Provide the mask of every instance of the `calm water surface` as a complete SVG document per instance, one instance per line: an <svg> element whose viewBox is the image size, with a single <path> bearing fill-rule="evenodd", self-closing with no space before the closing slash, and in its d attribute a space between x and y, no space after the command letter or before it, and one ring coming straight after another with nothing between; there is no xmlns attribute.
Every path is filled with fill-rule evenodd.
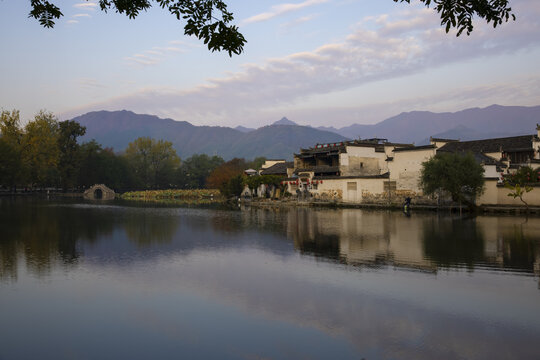
<svg viewBox="0 0 540 360"><path fill-rule="evenodd" d="M540 218L484 216L469 219L431 213L414 213L409 217L399 212L347 210L288 209L284 210L193 208L122 203L86 203L0 198L0 359L410 359L540 359Z"/></svg>

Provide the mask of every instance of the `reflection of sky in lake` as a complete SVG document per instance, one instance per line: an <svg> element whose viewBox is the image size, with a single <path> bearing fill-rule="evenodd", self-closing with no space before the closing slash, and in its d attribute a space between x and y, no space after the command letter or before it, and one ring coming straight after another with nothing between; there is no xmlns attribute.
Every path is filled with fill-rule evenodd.
<svg viewBox="0 0 540 360"><path fill-rule="evenodd" d="M516 218L481 218L474 220L474 236L485 250L476 261L481 265L461 266L470 257L457 251L438 266L433 258L418 255L425 251L425 228L432 236L434 221L447 231L447 219L434 219L434 214L425 214L409 219L390 213L347 211L231 211L164 208L160 209L63 205L57 213L49 207L45 223L58 222L63 226L66 213L81 213L96 221L93 240L86 240L89 231L71 232L77 259L73 264L46 248L53 258L44 272L28 264L29 253L39 251L34 242L13 237L8 243L2 239L2 259L6 259L6 248L17 248L16 275L0 282L1 333L0 358L254 358L351 358L448 359L539 358L540 351L536 345L540 339L540 294L537 277L530 270L506 271L504 260L511 245L507 230L516 231L507 222ZM533 239L540 219L529 219L519 235L532 246L533 260L538 256L538 238ZM478 246L465 247L459 251L477 251ZM91 211L109 215L93 217ZM402 242L407 245L401 253Z"/></svg>

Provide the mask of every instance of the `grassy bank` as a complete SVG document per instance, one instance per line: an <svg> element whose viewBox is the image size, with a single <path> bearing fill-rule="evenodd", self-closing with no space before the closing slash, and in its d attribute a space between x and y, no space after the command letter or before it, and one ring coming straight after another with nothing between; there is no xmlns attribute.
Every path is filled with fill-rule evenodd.
<svg viewBox="0 0 540 360"><path fill-rule="evenodd" d="M164 200L206 201L225 201L218 190L210 189L198 189L196 190L153 190L141 191L127 192L121 195L120 198L127 200L149 201Z"/></svg>

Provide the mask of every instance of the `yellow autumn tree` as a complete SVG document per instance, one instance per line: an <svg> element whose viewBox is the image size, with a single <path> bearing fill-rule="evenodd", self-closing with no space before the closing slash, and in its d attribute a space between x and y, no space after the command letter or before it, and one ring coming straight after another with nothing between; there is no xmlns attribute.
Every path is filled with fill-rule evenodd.
<svg viewBox="0 0 540 360"><path fill-rule="evenodd" d="M25 127L25 131L22 142L22 162L24 167L28 169L27 178L31 185L46 186L54 185L58 177L58 164L60 152L58 144L59 128L58 121L54 114L42 110L35 116L34 120L28 123Z"/></svg>

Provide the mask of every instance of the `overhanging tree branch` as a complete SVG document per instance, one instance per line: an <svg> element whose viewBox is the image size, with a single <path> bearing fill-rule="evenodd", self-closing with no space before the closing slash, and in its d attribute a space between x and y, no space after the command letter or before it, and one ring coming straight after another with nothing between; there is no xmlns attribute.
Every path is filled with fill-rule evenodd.
<svg viewBox="0 0 540 360"><path fill-rule="evenodd" d="M447 34L452 27L458 30L456 36L460 36L465 29L468 36L473 30L473 17L477 16L480 18L485 19L487 23L493 23L493 28L511 19L515 20L516 18L509 6L509 0L419 0L428 7L432 6L441 16L441 25L445 27ZM394 2L405 2L410 3L411 0L394 0Z"/></svg>
<svg viewBox="0 0 540 360"><path fill-rule="evenodd" d="M210 51L226 51L229 55L242 53L246 41L244 37L239 31L237 26L229 24L234 20L233 14L227 10L226 4L221 0L153 0L162 8L167 10L179 20L185 21L184 35L192 35L204 41ZM102 11L106 12L113 10L132 19L137 17L141 11L145 11L152 6L152 2L148 0L100 0L99 4ZM63 16L59 8L48 0L31 0L32 9L28 16L39 20L40 24L45 27L52 28L55 24L55 20Z"/></svg>

